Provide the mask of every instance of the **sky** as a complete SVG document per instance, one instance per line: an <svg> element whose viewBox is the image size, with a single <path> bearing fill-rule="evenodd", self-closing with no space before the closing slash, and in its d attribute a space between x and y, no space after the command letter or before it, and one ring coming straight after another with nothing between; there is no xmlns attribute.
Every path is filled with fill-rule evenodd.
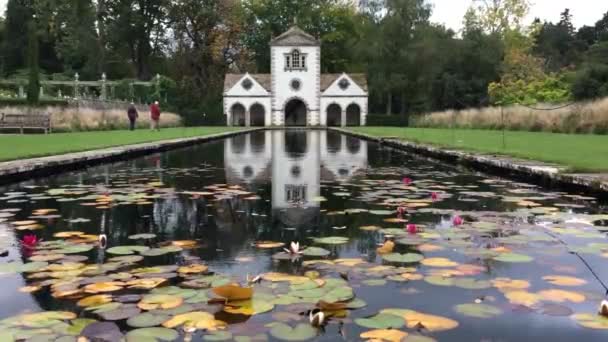
<svg viewBox="0 0 608 342"><path fill-rule="evenodd" d="M593 25L602 18L603 14L608 12L608 1L604 0L532 0L533 6L527 22L531 22L537 17L543 20L557 22L561 13L565 8L569 8L573 16L574 26L579 27L585 25ZM462 20L466 11L473 2L473 0L430 0L434 5L432 21L444 24L448 27L457 31L462 28Z"/></svg>

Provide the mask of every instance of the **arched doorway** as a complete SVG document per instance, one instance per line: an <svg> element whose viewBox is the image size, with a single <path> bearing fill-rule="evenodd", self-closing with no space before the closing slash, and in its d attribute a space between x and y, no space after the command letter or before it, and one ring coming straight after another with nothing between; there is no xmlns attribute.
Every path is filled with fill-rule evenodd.
<svg viewBox="0 0 608 342"><path fill-rule="evenodd" d="M261 104L257 103L254 103L250 108L250 114L251 126L265 126L265 109Z"/></svg>
<svg viewBox="0 0 608 342"><path fill-rule="evenodd" d="M307 106L302 100L298 99L293 99L287 103L285 107L285 126L307 126Z"/></svg>
<svg viewBox="0 0 608 342"><path fill-rule="evenodd" d="M234 126L245 126L245 121L246 119L245 114L246 110L244 106L243 105L239 103L235 103L231 108L231 125Z"/></svg>
<svg viewBox="0 0 608 342"><path fill-rule="evenodd" d="M361 124L361 110L358 104L352 104L347 107L346 114L346 125L349 126L360 126Z"/></svg>
<svg viewBox="0 0 608 342"><path fill-rule="evenodd" d="M333 103L335 104L330 104L327 108L327 126L341 126L341 117L342 111L341 107L337 104Z"/></svg>

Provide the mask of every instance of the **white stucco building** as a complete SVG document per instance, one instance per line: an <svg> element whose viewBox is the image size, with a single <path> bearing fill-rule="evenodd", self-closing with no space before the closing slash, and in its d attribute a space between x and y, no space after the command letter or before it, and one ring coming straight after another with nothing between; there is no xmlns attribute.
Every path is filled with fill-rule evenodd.
<svg viewBox="0 0 608 342"><path fill-rule="evenodd" d="M366 77L362 74L321 74L321 45L319 41L296 26L270 41L271 57L271 74L226 74L224 86L224 111L228 125L253 126L356 126L365 125L368 108L368 94Z"/></svg>

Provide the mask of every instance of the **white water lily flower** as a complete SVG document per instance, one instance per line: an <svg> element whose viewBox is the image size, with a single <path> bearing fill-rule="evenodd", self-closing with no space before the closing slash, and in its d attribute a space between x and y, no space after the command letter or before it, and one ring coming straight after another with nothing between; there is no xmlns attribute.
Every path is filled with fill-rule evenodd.
<svg viewBox="0 0 608 342"><path fill-rule="evenodd" d="M300 251L300 246L299 242L291 242L290 247L289 249L284 248L285 252L289 253L290 254L302 254L302 251Z"/></svg>
<svg viewBox="0 0 608 342"><path fill-rule="evenodd" d="M600 305L598 312L601 315L605 317L608 317L608 302L607 300L603 300Z"/></svg>

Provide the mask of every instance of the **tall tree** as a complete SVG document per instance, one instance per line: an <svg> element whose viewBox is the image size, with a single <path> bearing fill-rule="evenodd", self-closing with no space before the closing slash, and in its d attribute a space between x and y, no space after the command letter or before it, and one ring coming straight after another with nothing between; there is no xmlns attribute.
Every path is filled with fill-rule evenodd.
<svg viewBox="0 0 608 342"><path fill-rule="evenodd" d="M27 99L30 104L35 104L39 102L40 89L39 70L39 46L37 25L33 19L30 19L27 24L28 32L27 58L28 64L28 76Z"/></svg>
<svg viewBox="0 0 608 342"><path fill-rule="evenodd" d="M110 47L121 55L127 56L134 66L136 78L147 80L153 76L151 70L152 60L154 56L162 55L166 40L166 30L167 26L166 19L168 15L169 0L105 0L108 14L106 23Z"/></svg>
<svg viewBox="0 0 608 342"><path fill-rule="evenodd" d="M18 69L26 66L25 62L26 60L28 41L28 26L23 23L28 23L34 14L33 2L25 0L9 0L7 4L6 15L6 38L2 47L4 58L5 72L10 73Z"/></svg>

